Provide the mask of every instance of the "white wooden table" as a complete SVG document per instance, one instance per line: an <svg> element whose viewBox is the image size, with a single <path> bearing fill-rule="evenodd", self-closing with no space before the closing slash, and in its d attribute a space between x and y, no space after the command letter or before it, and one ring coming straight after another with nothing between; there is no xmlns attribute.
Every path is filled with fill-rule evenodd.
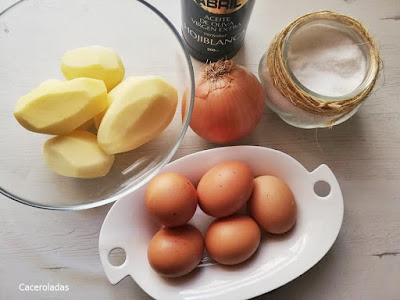
<svg viewBox="0 0 400 300"><path fill-rule="evenodd" d="M345 199L345 213L343 226L337 241L327 255L312 269L296 280L260 298L265 299L382 299L393 300L400 299L400 46L400 0L302 0L271 1L257 0L244 46L234 60L256 73L259 60L275 33L300 14L322 9L332 9L358 18L367 25L379 44L384 67L374 92L356 115L349 121L330 130L301 130L288 126L268 109L255 132L239 143L267 146L286 152L311 170L323 163L328 164L339 179ZM98 255L98 235L103 220L110 206L79 212L57 212L40 210L24 206L1 196L0 225L0 299L150 299L129 277L115 286L110 285L103 272ZM214 147L189 131L174 159L199 150ZM60 284L69 285L69 292L19 292L19 283L32 284ZM151 1L179 27L180 23L179 0L171 1ZM15 0L0 0L0 10L15 2ZM196 71L201 63L195 62Z"/></svg>

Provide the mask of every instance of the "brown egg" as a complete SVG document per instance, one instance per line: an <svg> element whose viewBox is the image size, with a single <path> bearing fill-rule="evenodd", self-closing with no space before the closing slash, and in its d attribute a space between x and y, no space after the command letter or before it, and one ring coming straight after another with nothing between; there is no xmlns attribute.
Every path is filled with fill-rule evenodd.
<svg viewBox="0 0 400 300"><path fill-rule="evenodd" d="M222 264L228 265L232 265L240 263L250 258L256 251L260 243L261 234L258 225L251 217L235 215L225 218L216 220L208 227L205 237L205 242L206 248L210 256L216 261Z"/></svg>
<svg viewBox="0 0 400 300"><path fill-rule="evenodd" d="M188 179L177 173L165 173L156 176L148 185L145 196L145 202L147 210L162 224L168 227L173 227L185 224L191 219L195 212L198 203L197 192L194 186Z"/></svg>
<svg viewBox="0 0 400 300"><path fill-rule="evenodd" d="M196 268L202 258L204 245L203 238L199 230L191 225L187 224L179 227L169 228L164 228L157 232L150 242L147 254L150 265L159 274L166 277L178 277L189 273Z"/></svg>
<svg viewBox="0 0 400 300"><path fill-rule="evenodd" d="M228 161L216 165L204 174L199 183L197 189L199 200L199 206L205 213L215 217L226 217L238 211L248 200L251 194L254 184L254 179L250 168L244 163L236 161Z"/></svg>
<svg viewBox="0 0 400 300"><path fill-rule="evenodd" d="M273 176L261 176L254 179L255 186L248 204L248 209L251 215L262 228L271 233L276 234L281 234L290 230L295 223L297 212L297 208L293 193L285 182L278 178Z"/></svg>

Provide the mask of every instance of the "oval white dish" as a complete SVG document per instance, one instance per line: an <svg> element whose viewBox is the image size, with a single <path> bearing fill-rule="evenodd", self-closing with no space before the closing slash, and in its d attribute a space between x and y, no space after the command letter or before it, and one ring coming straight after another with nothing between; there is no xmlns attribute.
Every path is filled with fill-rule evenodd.
<svg viewBox="0 0 400 300"><path fill-rule="evenodd" d="M205 256L199 266L189 275L176 279L166 279L156 274L151 268L147 259L147 245L160 227L147 213L144 204L145 186L116 202L110 210L104 221L99 238L99 253L104 270L111 284L116 284L129 274L143 290L155 299L246 299L269 292L293 280L314 266L330 249L339 233L343 218L343 198L337 179L329 168L325 165L320 166L312 172L308 172L301 164L287 154L268 148L253 146L235 146L207 150L188 155L167 165L162 171L180 173L188 178L196 185L205 172L219 162L233 160L241 161L249 165L255 176L270 174L283 179L291 188L297 201L298 211L297 221L293 229L285 235L263 235L259 249L253 257L240 265L227 267L217 264ZM204 233L213 218L206 215L198 208L190 223L194 225ZM123 248L126 253L126 261L120 266L113 266L108 259L109 252L116 248ZM326 181L330 186L330 193L323 198L314 193L314 184L319 181Z"/></svg>

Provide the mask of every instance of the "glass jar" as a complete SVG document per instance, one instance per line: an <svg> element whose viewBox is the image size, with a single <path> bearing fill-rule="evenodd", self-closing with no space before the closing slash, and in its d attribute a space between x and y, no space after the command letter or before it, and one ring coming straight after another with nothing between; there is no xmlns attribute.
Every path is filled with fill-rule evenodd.
<svg viewBox="0 0 400 300"><path fill-rule="evenodd" d="M259 66L259 76L265 92L267 106L289 124L301 128L314 128L329 127L344 122L356 113L365 98L373 88L379 68L379 54L375 43L366 28L355 19L330 11L322 11L309 14L298 18L279 33L275 38L267 52L262 57ZM300 30L306 30L316 25L322 28L338 30L350 37L361 51L362 55L365 59L365 71L359 85L352 90L341 95L330 95L315 91L307 87L296 77L289 62L293 54L291 50L292 42Z"/></svg>

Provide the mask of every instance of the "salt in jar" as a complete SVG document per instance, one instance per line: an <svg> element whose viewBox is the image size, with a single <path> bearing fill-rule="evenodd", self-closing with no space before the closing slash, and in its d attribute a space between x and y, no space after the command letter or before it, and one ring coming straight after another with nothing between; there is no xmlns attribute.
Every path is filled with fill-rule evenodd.
<svg viewBox="0 0 400 300"><path fill-rule="evenodd" d="M379 68L379 54L375 43L368 31L362 24L353 18L330 11L320 11L303 16L297 19L280 32L275 38L261 60L259 67L259 75L265 91L267 105L285 121L293 126L304 128L330 127L345 121L355 114L363 101L372 89L376 80Z"/></svg>

